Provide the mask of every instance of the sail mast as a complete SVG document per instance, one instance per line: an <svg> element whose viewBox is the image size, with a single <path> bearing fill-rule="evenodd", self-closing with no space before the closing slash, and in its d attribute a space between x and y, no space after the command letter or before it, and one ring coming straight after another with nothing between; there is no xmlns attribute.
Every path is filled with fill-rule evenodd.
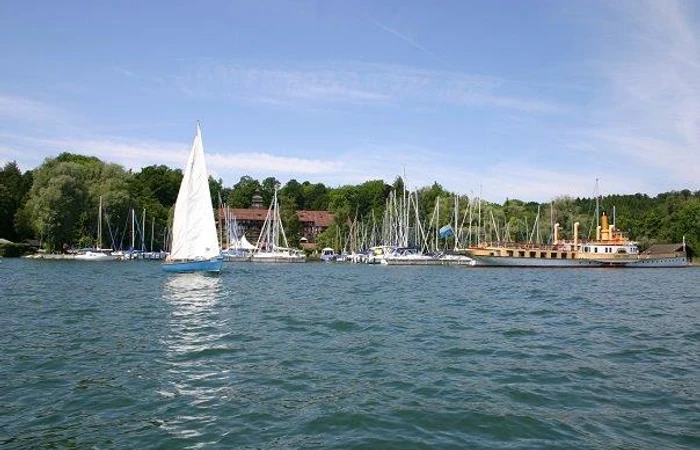
<svg viewBox="0 0 700 450"><path fill-rule="evenodd" d="M98 220L98 237L97 248L101 250L102 228L102 196L100 196L99 199Z"/></svg>

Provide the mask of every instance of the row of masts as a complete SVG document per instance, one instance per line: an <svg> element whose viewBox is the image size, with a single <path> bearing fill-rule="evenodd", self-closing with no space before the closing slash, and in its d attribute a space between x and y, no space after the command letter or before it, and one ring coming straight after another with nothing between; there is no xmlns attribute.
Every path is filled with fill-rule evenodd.
<svg viewBox="0 0 700 450"><path fill-rule="evenodd" d="M130 223L125 226L118 246L115 235L118 234L118 229L113 231L110 223L109 216L104 208L101 195L99 201L96 248L102 250L103 240L103 222L106 223L111 242L111 248L122 249L122 243L127 229L130 229L130 242L129 251L135 251L146 252L146 208L143 209L140 222L137 218L135 208L130 208L130 213L127 219ZM155 228L156 221L154 216L151 221L151 232L150 237L149 252L154 252L154 245L156 233ZM162 233L162 242L167 242L169 235L169 228L165 227ZM137 236L141 244L139 249L136 248Z"/></svg>
<svg viewBox="0 0 700 450"><path fill-rule="evenodd" d="M511 224L507 217L502 225L498 223L492 211L488 211L486 218L482 212L481 187L477 198L467 199L467 206L462 209L460 202L464 197L453 196L448 223L444 223L445 214L441 215L440 207L444 199L438 196L431 214L424 224L420 216L418 192L404 189L393 189L386 200L383 217L378 221L373 210L368 218L358 217L357 212L344 233L337 226L334 248L345 253L359 253L373 247L382 246L419 248L423 253L435 253L447 251L459 251L491 242L522 242L534 244L552 243L557 233L554 215L554 205L550 205L550 222L547 235L543 235L544 225L541 220L541 205L538 205L536 216L531 226L527 223L527 218L523 218L525 231L518 240L512 236L518 231L511 229ZM240 239L240 231L229 208L219 200L224 217L220 217L220 240L221 248L227 248ZM273 236L283 236L285 243L274 243L287 247L286 238L281 230L268 227L259 238L269 243ZM441 236L440 230L447 227L450 232L448 237ZM598 212L599 204L596 195L596 222L600 216ZM280 227L279 219L274 221L273 227ZM615 209L613 208L612 223L615 224ZM274 199L271 208L277 203Z"/></svg>

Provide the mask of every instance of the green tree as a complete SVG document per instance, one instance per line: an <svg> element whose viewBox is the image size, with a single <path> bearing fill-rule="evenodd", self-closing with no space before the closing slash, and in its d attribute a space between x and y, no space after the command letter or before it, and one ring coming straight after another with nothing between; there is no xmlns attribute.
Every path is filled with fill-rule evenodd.
<svg viewBox="0 0 700 450"><path fill-rule="evenodd" d="M97 239L97 216L99 200L102 198L107 211L106 230L107 237L104 241L108 243L112 241L109 231L109 223L122 223L128 213L130 201L128 191L128 176L121 166L114 164L106 164L96 158L62 153L58 158L46 160L34 173L34 179L25 208L20 217L31 225L36 235L44 238L47 248L57 250L64 244L73 244L77 242Z"/></svg>
<svg viewBox="0 0 700 450"><path fill-rule="evenodd" d="M235 184L228 195L225 200L228 205L232 208L249 208L251 205L252 199L255 194L261 191L261 186L259 182L247 175L240 178L239 182ZM267 203L272 199L271 195Z"/></svg>
<svg viewBox="0 0 700 450"><path fill-rule="evenodd" d="M318 210L323 211L328 210L328 197L329 189L322 183L311 184L310 182L306 181L302 183L302 191L303 205L300 205L300 208L306 210Z"/></svg>
<svg viewBox="0 0 700 450"><path fill-rule="evenodd" d="M299 247L302 231L302 225L298 217L295 199L287 195L283 196L279 197L280 205L280 216L288 242L291 247Z"/></svg>
<svg viewBox="0 0 700 450"><path fill-rule="evenodd" d="M274 177L267 177L262 181L260 189L260 193L262 196L264 205L269 205L272 201L274 194L275 189L279 189L281 185L279 181Z"/></svg>
<svg viewBox="0 0 700 450"><path fill-rule="evenodd" d="M291 208L295 210L300 209L304 209L305 204L303 196L303 192L302 185L294 179L290 179L280 190L280 195L286 197L289 203Z"/></svg>
<svg viewBox="0 0 700 450"><path fill-rule="evenodd" d="M135 196L152 197L165 207L171 207L176 201L183 175L181 169L171 169L163 165L154 165L142 168L144 169L134 175L130 193Z"/></svg>
<svg viewBox="0 0 700 450"><path fill-rule="evenodd" d="M18 232L15 226L15 217L25 201L27 193L31 186L32 175L30 171L24 176L15 161L6 164L0 171L0 236L13 241L18 240L22 234Z"/></svg>
<svg viewBox="0 0 700 450"><path fill-rule="evenodd" d="M69 173L58 174L48 179L46 183L37 187L34 194L28 203L31 213L33 227L44 240L48 250L58 250L65 244L73 243L79 236L79 227L88 194L84 184L80 179L80 174L69 172L79 172L79 168L73 163L62 163L67 165L60 168Z"/></svg>

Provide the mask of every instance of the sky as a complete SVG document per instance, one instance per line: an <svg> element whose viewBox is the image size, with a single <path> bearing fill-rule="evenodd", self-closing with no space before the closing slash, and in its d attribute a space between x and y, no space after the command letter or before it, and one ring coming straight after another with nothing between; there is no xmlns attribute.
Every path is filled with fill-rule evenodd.
<svg viewBox="0 0 700 450"><path fill-rule="evenodd" d="M8 0L0 2L0 164L16 161L24 172L63 152L91 155L136 171L152 164L183 168L200 120L209 173L229 188L246 175L260 180L272 176L284 183L292 179L335 187L377 179L390 183L403 174L412 189L438 183L450 191L502 203L506 198L545 202L561 196L590 197L596 194L655 194L682 189L700 190L700 2L671 0L489 0L395 0L121 1L117 2Z"/></svg>

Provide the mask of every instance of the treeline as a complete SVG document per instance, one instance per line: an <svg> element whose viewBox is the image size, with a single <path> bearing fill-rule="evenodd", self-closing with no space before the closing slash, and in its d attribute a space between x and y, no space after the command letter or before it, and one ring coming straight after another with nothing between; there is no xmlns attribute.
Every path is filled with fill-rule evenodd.
<svg viewBox="0 0 700 450"><path fill-rule="evenodd" d="M39 168L22 173L15 162L7 163L0 172L0 237L15 242L38 240L47 251L58 251L64 247L88 247L96 244L100 198L103 205L102 247L127 248L130 244L131 210L138 219L139 236L143 236L147 249L165 249L172 208L177 198L182 172L162 165L145 167L139 172L126 171L121 165L104 162L95 157L63 153L54 158L47 158ZM574 222L579 222L583 234L591 237L595 231L595 198L560 197L546 204L510 199L500 205L456 195L436 183L413 191L418 217L428 235L447 223L461 231L460 244L477 238L526 241L551 239L551 223L559 223L566 238L570 236ZM405 198L403 181L399 176L390 184L380 180L332 188L320 183L289 181L282 186L273 176L260 181L244 175L231 187L210 178L213 208L222 202L233 208L250 208L254 194L261 195L266 206L271 201L275 187L279 186L280 209L288 239L296 245L301 238L301 226L295 212L299 210L327 210L335 214L335 223L319 237L319 246L330 246L337 249L349 241L348 235L359 227L381 229L388 197L394 192L397 198ZM683 190L650 197L644 194L605 196L599 206L615 219L618 229L625 231L644 248L654 243L678 243L684 239L691 248L700 249L700 191ZM444 245L454 245L451 237Z"/></svg>

